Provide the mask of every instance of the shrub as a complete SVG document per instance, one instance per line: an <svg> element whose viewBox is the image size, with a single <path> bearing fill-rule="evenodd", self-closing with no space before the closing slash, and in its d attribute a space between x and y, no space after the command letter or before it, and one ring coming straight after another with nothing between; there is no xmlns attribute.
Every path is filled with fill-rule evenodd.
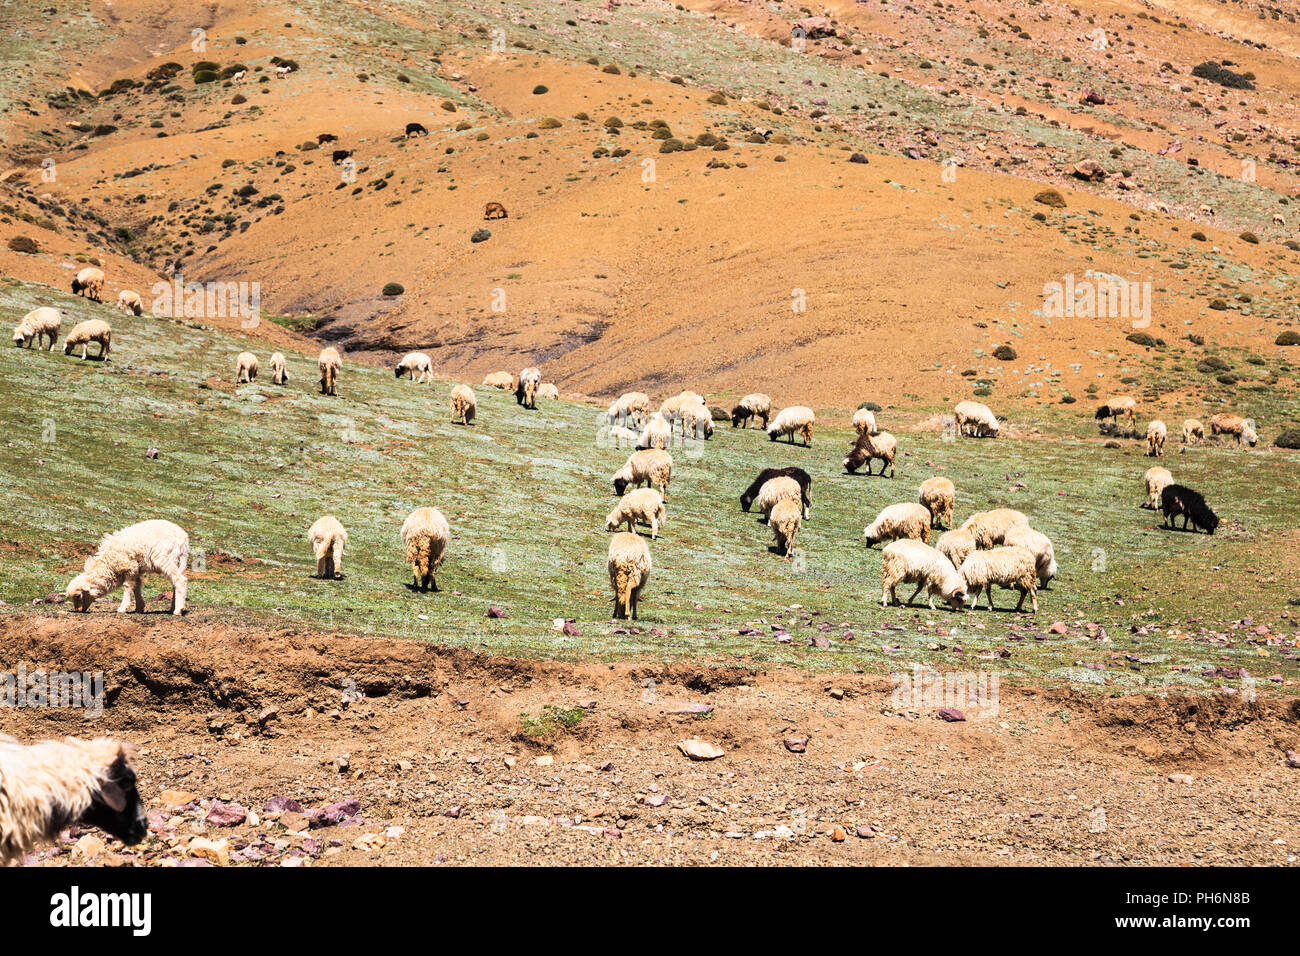
<svg viewBox="0 0 1300 956"><path fill-rule="evenodd" d="M473 233L471 237L471 242L478 243L485 241L491 237L491 232L486 228L480 228Z"/></svg>
<svg viewBox="0 0 1300 956"><path fill-rule="evenodd" d="M533 88L532 93L535 95L543 95L549 92L549 88L544 85L540 84Z"/></svg>
<svg viewBox="0 0 1300 956"><path fill-rule="evenodd" d="M236 94L230 101L232 105L240 105L247 102L247 98L242 94Z"/></svg>
<svg viewBox="0 0 1300 956"><path fill-rule="evenodd" d="M456 112L457 110L456 104L449 100L445 100L440 104L440 108L448 112Z"/></svg>
<svg viewBox="0 0 1300 956"><path fill-rule="evenodd" d="M746 137L745 142L747 143L760 144L764 144L767 142L761 134L756 131Z"/></svg>
<svg viewBox="0 0 1300 956"><path fill-rule="evenodd" d="M202 70L194 72L193 79L196 85L214 82L219 78L217 73L212 71Z"/></svg>
<svg viewBox="0 0 1300 956"><path fill-rule="evenodd" d="M995 348L992 353L995 358L1004 361L1011 361L1016 359L1018 354L1014 348L1008 344L1003 344Z"/></svg>
<svg viewBox="0 0 1300 956"><path fill-rule="evenodd" d="M659 140L665 140L672 137L672 132L668 127L664 126L655 128L651 136L652 139Z"/></svg>
<svg viewBox="0 0 1300 956"><path fill-rule="evenodd" d="M1239 238L1250 244L1259 244L1259 239L1253 232L1245 231L1239 234Z"/></svg>
<svg viewBox="0 0 1300 956"><path fill-rule="evenodd" d="M1198 362L1196 367L1198 371L1205 373L1212 372L1223 372L1231 369L1231 365L1221 358L1217 356L1208 356Z"/></svg>
<svg viewBox="0 0 1300 956"><path fill-rule="evenodd" d="M573 118L583 122L590 122L590 116L585 111L581 111L575 114L574 114Z"/></svg>
<svg viewBox="0 0 1300 956"><path fill-rule="evenodd" d="M867 156L859 152L853 152L850 156L848 160L849 163L858 164L868 164L869 162Z"/></svg>
<svg viewBox="0 0 1300 956"><path fill-rule="evenodd" d="M992 388L987 387L981 387L974 390L973 394L978 397L987 397L993 394Z"/></svg>
<svg viewBox="0 0 1300 956"><path fill-rule="evenodd" d="M382 295L389 297L394 297L404 294L404 288L400 283L394 282L389 282L382 287Z"/></svg>
<svg viewBox="0 0 1300 956"><path fill-rule="evenodd" d="M1139 331L1128 334L1125 338L1129 341L1144 347L1155 347L1158 341L1148 333Z"/></svg>
<svg viewBox="0 0 1300 956"><path fill-rule="evenodd" d="M1275 344L1281 346L1287 346L1300 345L1300 333L1293 330L1286 330L1278 335L1275 340Z"/></svg>
<svg viewBox="0 0 1300 956"><path fill-rule="evenodd" d="M1062 395L1060 402L1063 404L1072 404L1076 403L1077 399L1073 396L1069 394Z"/></svg>
<svg viewBox="0 0 1300 956"><path fill-rule="evenodd" d="M1220 374L1216 377L1216 381L1224 385L1236 385L1241 379L1237 374L1229 372Z"/></svg>
<svg viewBox="0 0 1300 956"><path fill-rule="evenodd" d="M659 153L671 153L680 151L685 147L680 139L670 137L663 140L659 149Z"/></svg>
<svg viewBox="0 0 1300 956"><path fill-rule="evenodd" d="M696 145L702 147L711 147L715 145L720 141L717 136L709 132L705 132L698 135L695 140Z"/></svg>
<svg viewBox="0 0 1300 956"><path fill-rule="evenodd" d="M1196 241L1202 242L1207 241L1207 238L1203 232L1197 231L1191 234L1191 238Z"/></svg>
<svg viewBox="0 0 1300 956"><path fill-rule="evenodd" d="M1248 90L1252 90L1256 88L1247 76L1233 71L1214 61L1206 61L1199 64L1192 69L1192 75L1228 88Z"/></svg>
<svg viewBox="0 0 1300 956"><path fill-rule="evenodd" d="M707 102L716 105L725 105L727 101L725 95L720 92L715 92L707 98Z"/></svg>
<svg viewBox="0 0 1300 956"><path fill-rule="evenodd" d="M1034 196L1034 201L1053 208L1062 208L1066 207L1066 202L1060 191L1050 188L1041 191Z"/></svg>
<svg viewBox="0 0 1300 956"><path fill-rule="evenodd" d="M620 129L624 127L623 121L618 116L610 116L604 121L603 126L607 129Z"/></svg>
<svg viewBox="0 0 1300 956"><path fill-rule="evenodd" d="M618 66L614 64L608 64L603 67L601 72L612 75L620 75L621 72Z"/></svg>
<svg viewBox="0 0 1300 956"><path fill-rule="evenodd" d="M1280 433L1273 443L1277 447L1287 449L1300 449L1300 428L1289 428Z"/></svg>
<svg viewBox="0 0 1300 956"><path fill-rule="evenodd" d="M1228 307L1227 303L1222 299L1216 298L1209 303L1209 308L1218 311L1226 311Z"/></svg>
<svg viewBox="0 0 1300 956"><path fill-rule="evenodd" d="M25 254L36 254L39 250L39 246L37 242L29 237L20 235L11 238L8 242L8 247L13 251Z"/></svg>

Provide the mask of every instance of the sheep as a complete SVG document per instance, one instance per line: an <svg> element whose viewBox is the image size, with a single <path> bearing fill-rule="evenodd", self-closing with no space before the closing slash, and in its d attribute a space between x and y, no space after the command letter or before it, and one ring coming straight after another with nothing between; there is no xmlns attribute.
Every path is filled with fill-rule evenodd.
<svg viewBox="0 0 1300 956"><path fill-rule="evenodd" d="M423 125L417 122L409 122L405 128L405 137L408 139L414 136L428 136L428 131Z"/></svg>
<svg viewBox="0 0 1300 956"><path fill-rule="evenodd" d="M332 151L332 162L336 165L341 164L353 156L353 150L336 149Z"/></svg>
<svg viewBox="0 0 1300 956"><path fill-rule="evenodd" d="M637 422L646 422L649 418L649 396L642 392L628 392L623 394L609 406L608 413L609 424L633 424Z"/></svg>
<svg viewBox="0 0 1300 956"><path fill-rule="evenodd" d="M974 537L969 531L954 529L939 536L935 546L937 550L950 560L954 566L959 569L968 556L976 550L976 543Z"/></svg>
<svg viewBox="0 0 1300 956"><path fill-rule="evenodd" d="M1201 494L1187 487L1175 483L1166 486L1161 493L1161 509L1164 514L1163 525L1171 529L1175 527L1173 519L1181 515L1184 519L1182 530L1187 530L1189 519L1194 529L1199 528L1205 530L1207 534L1213 535L1220 522L1219 518L1209 507Z"/></svg>
<svg viewBox="0 0 1300 956"><path fill-rule="evenodd" d="M761 486L756 500L761 510L770 522L770 514L772 510L779 501L787 499L798 501L802 513L803 499L803 494L801 485L795 478L787 476L778 476L770 479Z"/></svg>
<svg viewBox="0 0 1300 956"><path fill-rule="evenodd" d="M541 384L541 371L534 367L527 367L521 371L515 390L516 403L528 409L536 409L536 391Z"/></svg>
<svg viewBox="0 0 1300 956"><path fill-rule="evenodd" d="M627 523L629 532L635 533L635 524L639 522L650 526L652 539L656 538L660 525L666 521L666 508L661 493L651 488L635 488L624 495L606 518L606 531L616 531L622 524Z"/></svg>
<svg viewBox="0 0 1300 956"><path fill-rule="evenodd" d="M1056 576L1058 569L1054 554L1054 547L1050 539L1045 534L1029 527L1017 526L1009 530L1004 538L1003 545L1010 547L1023 547L1033 555L1040 588L1046 588L1049 582Z"/></svg>
<svg viewBox="0 0 1300 956"><path fill-rule="evenodd" d="M856 410L852 418L852 425L857 435L876 435L878 431L875 415L871 409L863 407Z"/></svg>
<svg viewBox="0 0 1300 956"><path fill-rule="evenodd" d="M996 417L986 405L971 401L962 401L955 406L955 420L959 435L973 437L996 437L1001 429Z"/></svg>
<svg viewBox="0 0 1300 956"><path fill-rule="evenodd" d="M919 503L927 508L931 516L931 527L951 527L955 503L955 486L950 479L936 475L924 481L919 487Z"/></svg>
<svg viewBox="0 0 1300 956"><path fill-rule="evenodd" d="M882 551L882 608L898 602L896 588L899 583L915 584L916 588L906 602L909 607L923 588L927 590L930 610L935 610L934 597L938 593L955 610L962 610L966 597L966 582L951 560L938 550L912 538L892 541Z"/></svg>
<svg viewBox="0 0 1300 956"><path fill-rule="evenodd" d="M810 447L815 419L815 415L811 408L804 406L789 406L780 412L766 430L770 440L774 441L782 435L787 435L792 445L796 432L800 435L806 447Z"/></svg>
<svg viewBox="0 0 1300 956"><path fill-rule="evenodd" d="M1278 213L1274 213L1272 216L1272 221L1274 225L1285 226L1286 222L1284 216Z"/></svg>
<svg viewBox="0 0 1300 956"><path fill-rule="evenodd" d="M897 442L893 435L887 432L881 432L875 435L865 434L860 436L848 456L842 461L846 471L851 474L856 474L858 468L866 463L868 476L872 475L871 462L874 458L882 461L880 476L884 476L886 464L890 469L889 477L893 478L895 474L895 460L897 452Z"/></svg>
<svg viewBox="0 0 1300 956"><path fill-rule="evenodd" d="M1188 419L1183 423L1182 430L1182 442L1185 444L1192 444L1198 440L1204 440L1205 436L1205 429L1203 423L1195 419Z"/></svg>
<svg viewBox="0 0 1300 956"><path fill-rule="evenodd" d="M680 393L665 400L661 405L659 411L669 422L674 421L683 405L694 404L705 404L704 397L693 391L685 390Z"/></svg>
<svg viewBox="0 0 1300 956"><path fill-rule="evenodd" d="M481 384L486 387L491 387L506 391L514 391L516 386L514 377L511 373L503 371L499 371L491 373L486 376Z"/></svg>
<svg viewBox="0 0 1300 956"><path fill-rule="evenodd" d="M1161 466L1153 466L1147 470L1144 476L1144 482L1146 493L1146 502L1140 506L1153 510L1159 510L1161 506L1162 494L1164 488L1174 483L1173 476L1169 470Z"/></svg>
<svg viewBox="0 0 1300 956"><path fill-rule="evenodd" d="M243 81L246 75L246 70L239 70L232 74L231 79L233 83L238 83Z"/></svg>
<svg viewBox="0 0 1300 956"><path fill-rule="evenodd" d="M433 364L429 355L422 352L412 352L405 355L394 368L395 378L401 378L404 374L408 375L412 383L423 383L433 381Z"/></svg>
<svg viewBox="0 0 1300 956"><path fill-rule="evenodd" d="M915 503L898 503L882 509L873 522L864 529L864 538L868 547L873 547L875 543L905 538L917 539L928 544L930 532L930 512L922 505Z"/></svg>
<svg viewBox="0 0 1300 956"><path fill-rule="evenodd" d="M732 427L748 427L750 420L761 419L761 427L766 430L771 413L772 401L771 397L764 393L751 393L742 397L731 413Z"/></svg>
<svg viewBox="0 0 1300 956"><path fill-rule="evenodd" d="M1252 422L1237 415L1229 413L1217 413L1211 418L1210 423L1211 430L1213 435L1230 434L1234 436L1239 446L1244 439L1251 448L1257 444L1258 438Z"/></svg>
<svg viewBox="0 0 1300 956"><path fill-rule="evenodd" d="M470 386L463 384L458 384L452 388L450 395L452 422L467 425L472 423L476 415L476 397Z"/></svg>
<svg viewBox="0 0 1300 956"><path fill-rule="evenodd" d="M609 577L614 596L614 617L625 619L630 615L633 620L637 620L637 611L640 595L649 579L652 564L649 548L640 536L627 532L618 532L611 538L608 550L607 563Z"/></svg>
<svg viewBox="0 0 1300 956"><path fill-rule="evenodd" d="M1216 214L1213 208L1207 204L1202 204L1199 208L1199 214L1212 217Z"/></svg>
<svg viewBox="0 0 1300 956"><path fill-rule="evenodd" d="M317 141L318 145L325 145L325 144L338 141L337 135L328 133L323 133L317 135Z"/></svg>
<svg viewBox="0 0 1300 956"><path fill-rule="evenodd" d="M256 355L251 352L243 351L236 357L236 384L251 383L256 379L259 367L259 361Z"/></svg>
<svg viewBox="0 0 1300 956"><path fill-rule="evenodd" d="M97 827L128 845L138 844L149 830L136 784L136 776L129 763L130 746L108 738L81 740L74 738L26 745L0 734L0 868L19 861L40 843L54 841L61 832L72 825Z"/></svg>
<svg viewBox="0 0 1300 956"><path fill-rule="evenodd" d="M795 498L782 498L772 508L768 517L768 524L774 533L776 550L781 555L789 557L793 550L795 537L801 528L801 505ZM793 479L779 479L787 482Z"/></svg>
<svg viewBox="0 0 1300 956"><path fill-rule="evenodd" d="M1150 422L1146 433L1147 457L1158 457L1162 454L1167 435L1167 427L1163 421L1157 419Z"/></svg>
<svg viewBox="0 0 1300 956"><path fill-rule="evenodd" d="M1001 544L1006 534L1011 528L1019 526L1029 527L1029 519L1022 513L1014 509L1002 508L971 514L959 528L972 534L978 549L988 549Z"/></svg>
<svg viewBox="0 0 1300 956"><path fill-rule="evenodd" d="M624 495L629 486L638 487L644 483L647 487L658 486L664 498L668 497L668 489L673 461L671 456L667 451L659 449L636 450L613 476L612 481L615 492L620 496Z"/></svg>
<svg viewBox="0 0 1300 956"><path fill-rule="evenodd" d="M639 444L640 436L634 431L623 426L617 425L608 427L608 435L614 439L616 444L620 442L627 442L638 448L643 447ZM652 447L648 445L646 447Z"/></svg>
<svg viewBox="0 0 1300 956"><path fill-rule="evenodd" d="M272 382L277 385L282 385L286 384L288 380L287 369L287 361L285 355L281 352L277 351L272 354L270 358L269 363L272 375Z"/></svg>
<svg viewBox="0 0 1300 956"><path fill-rule="evenodd" d="M308 530L307 537L317 561L317 577L326 580L342 578L342 558L348 537L347 532L337 518L331 515L326 515L316 520Z"/></svg>
<svg viewBox="0 0 1300 956"><path fill-rule="evenodd" d="M449 525L443 514L436 507L422 507L414 510L405 520L400 531L405 546L406 558L412 567L413 577L411 590L438 592L436 573L442 562L450 535Z"/></svg>
<svg viewBox="0 0 1300 956"><path fill-rule="evenodd" d="M341 355L337 349L331 346L323 349L319 355L318 364L321 377L320 381L321 395L337 396L337 379L342 363Z"/></svg>
<svg viewBox="0 0 1300 956"><path fill-rule="evenodd" d="M1131 427L1136 428L1136 400L1130 396L1117 396L1108 399L1097 409L1094 416L1095 420L1101 421L1109 417L1117 427L1120 416L1129 419Z"/></svg>
<svg viewBox="0 0 1300 956"><path fill-rule="evenodd" d="M794 479L799 485L804 518L809 518L811 498L810 494L811 478L808 472L798 467L764 468L741 496L740 501L742 510L747 513L767 482L778 477L788 477Z"/></svg>
<svg viewBox="0 0 1300 956"><path fill-rule="evenodd" d="M712 414L706 405L700 404L683 405L679 412L682 423L682 433L684 438L688 433L694 437L708 440L712 436L714 429Z"/></svg>
<svg viewBox="0 0 1300 956"><path fill-rule="evenodd" d="M131 290L120 290L116 307L125 314L139 316L143 314L144 306L142 299L138 292Z"/></svg>
<svg viewBox="0 0 1300 956"><path fill-rule="evenodd" d="M987 590L989 611L993 610L993 589L995 585L1008 589L1014 588L1020 592L1020 598L1015 609L1018 613L1022 609L1026 594L1031 598L1033 612L1038 613L1037 588L1037 567L1034 555L1027 548L1012 546L976 551L967 558L960 570L969 590L972 609L976 608L981 590Z"/></svg>
<svg viewBox="0 0 1300 956"><path fill-rule="evenodd" d="M77 272L71 284L71 290L74 294L83 295L96 302L100 302L105 278L103 271L94 267L86 267Z"/></svg>
<svg viewBox="0 0 1300 956"><path fill-rule="evenodd" d="M287 65L281 65L276 67L274 71L276 78L286 78L293 70L293 68Z"/></svg>
<svg viewBox="0 0 1300 956"><path fill-rule="evenodd" d="M100 319L91 319L77 324L65 340L64 355L71 355L76 347L80 346L82 360L87 358L88 346L92 341L99 345L99 359L105 359L110 351L112 331L108 323Z"/></svg>
<svg viewBox="0 0 1300 956"><path fill-rule="evenodd" d="M117 613L126 613L134 601L134 611L143 614L145 607L142 586L143 576L150 572L168 577L173 587L170 613L178 617L184 612L187 588L186 569L189 559L189 538L184 530L170 521L155 519L140 522L103 537L96 552L86 560L83 571L68 584L65 594L76 612L88 612L94 600L124 585L124 594Z"/></svg>
<svg viewBox="0 0 1300 956"><path fill-rule="evenodd" d="M636 442L636 449L666 449L672 438L672 426L660 412L656 412L649 420Z"/></svg>
<svg viewBox="0 0 1300 956"><path fill-rule="evenodd" d="M38 349L44 347L44 340L47 335L50 340L48 350L53 352L61 325L63 311L49 306L34 309L24 315L14 329L13 338L15 346L31 348L34 342Z"/></svg>
<svg viewBox="0 0 1300 956"><path fill-rule="evenodd" d="M559 391L557 386L551 383L542 383L537 390L537 397L546 399L559 400Z"/></svg>

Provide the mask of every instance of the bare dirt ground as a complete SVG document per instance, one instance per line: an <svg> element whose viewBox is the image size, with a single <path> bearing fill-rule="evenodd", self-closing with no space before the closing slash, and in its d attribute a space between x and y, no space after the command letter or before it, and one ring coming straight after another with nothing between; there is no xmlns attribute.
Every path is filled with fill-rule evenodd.
<svg viewBox="0 0 1300 956"><path fill-rule="evenodd" d="M1061 690L1001 687L996 715L941 720L937 706L904 706L888 677L677 663L577 664L493 657L416 642L193 624L155 615L130 620L94 615L0 620L5 664L103 670L108 703L96 721L67 710L3 710L0 729L22 737L111 734L132 740L152 828L145 842L130 850L75 831L38 858L45 864L165 865L484 864L1295 864L1300 815L1284 753L1300 746L1300 705L1267 698L1247 703L1234 696L1097 697ZM695 737L724 751L716 760L692 761L677 746Z"/></svg>

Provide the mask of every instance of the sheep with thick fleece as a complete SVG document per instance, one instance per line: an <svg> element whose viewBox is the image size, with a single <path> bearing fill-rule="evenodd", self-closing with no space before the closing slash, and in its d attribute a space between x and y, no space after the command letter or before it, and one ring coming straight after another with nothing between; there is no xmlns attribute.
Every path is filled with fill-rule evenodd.
<svg viewBox="0 0 1300 956"><path fill-rule="evenodd" d="M1167 427L1163 421L1156 419L1149 424L1146 434L1147 452L1147 457L1158 457L1162 454L1167 435Z"/></svg>
<svg viewBox="0 0 1300 956"><path fill-rule="evenodd" d="M766 430L770 440L774 441L783 435L788 437L792 445L797 432L806 447L810 447L815 419L815 415L812 409L806 406L790 406L781 410Z"/></svg>
<svg viewBox="0 0 1300 956"><path fill-rule="evenodd" d="M48 350L53 352L61 325L62 310L51 307L39 307L27 313L14 328L13 339L15 346L31 348L33 341L38 349L44 347L44 339L48 336L50 340Z"/></svg>
<svg viewBox="0 0 1300 956"><path fill-rule="evenodd" d="M76 324L65 341L64 355L71 355L76 347L80 347L82 360L87 358L89 344L93 342L99 345L99 359L106 358L111 349L112 329L106 321L99 319L92 319Z"/></svg>
<svg viewBox="0 0 1300 956"><path fill-rule="evenodd" d="M800 501L796 498L781 498L772 508L768 516L768 526L774 532L776 549L779 554L789 557L793 549L795 538L801 528L802 518L802 509Z"/></svg>
<svg viewBox="0 0 1300 956"><path fill-rule="evenodd" d="M689 390L684 391L665 400L661 405L659 411L669 423L675 421L683 405L694 404L705 404L705 399L697 393Z"/></svg>
<svg viewBox="0 0 1300 956"><path fill-rule="evenodd" d="M1185 444L1192 444L1196 441L1205 439L1205 428L1202 422L1196 419L1188 419L1184 421L1182 428L1182 442Z"/></svg>
<svg viewBox="0 0 1300 956"><path fill-rule="evenodd" d="M928 544L930 532L930 511L919 503L897 503L882 509L874 521L864 529L864 538L868 547L873 547L875 543L891 541L904 538L917 539Z"/></svg>
<svg viewBox="0 0 1300 956"><path fill-rule="evenodd" d="M973 514L959 527L972 535L978 549L988 549L1001 544L1006 533L1013 527L1019 526L1028 527L1030 522L1024 514L1014 509L1003 508Z"/></svg>
<svg viewBox="0 0 1300 956"><path fill-rule="evenodd" d="M711 412L706 405L699 402L682 406L679 412L682 424L682 433L684 438L688 434L698 439L710 439L714 431L714 425Z"/></svg>
<svg viewBox="0 0 1300 956"><path fill-rule="evenodd" d="M134 601L134 611L144 613L145 607L142 586L143 576L151 572L168 578L174 588L170 612L178 616L184 612L187 587L186 570L189 560L189 540L186 531L170 521L156 519L143 521L103 537L96 552L86 560L83 571L68 584L65 594L76 612L88 612L96 599L124 586L124 595L117 613L126 613Z"/></svg>
<svg viewBox="0 0 1300 956"><path fill-rule="evenodd" d="M537 398L559 400L559 391L557 386L552 383L543 383L537 387Z"/></svg>
<svg viewBox="0 0 1300 956"><path fill-rule="evenodd" d="M769 479L760 487L756 502L766 517L770 517L770 513L779 501L789 499L798 502L802 514L803 506L803 492L800 482L793 477L787 476L778 476Z"/></svg>
<svg viewBox="0 0 1300 956"><path fill-rule="evenodd" d="M640 536L629 532L618 532L611 538L607 555L607 568L614 597L613 617L637 619L639 598L649 578L652 564L649 548Z"/></svg>
<svg viewBox="0 0 1300 956"><path fill-rule="evenodd" d="M937 550L950 560L955 568L960 568L968 556L976 550L976 543L974 537L969 531L954 529L939 536L935 546Z"/></svg>
<svg viewBox="0 0 1300 956"><path fill-rule="evenodd" d="M995 585L1008 589L1017 589L1021 594L1015 610L1020 612L1027 594L1031 599L1034 613L1038 612L1037 589L1037 564L1033 553L1023 547L1011 546L976 551L968 557L959 570L967 584L971 599L971 609L977 608L981 590L987 590L989 611L993 609L993 589Z"/></svg>
<svg viewBox="0 0 1300 956"><path fill-rule="evenodd" d="M287 369L287 361L285 355L281 352L276 351L270 357L269 364L272 375L272 382L277 385L281 385L286 384L288 380Z"/></svg>
<svg viewBox="0 0 1300 956"><path fill-rule="evenodd" d="M958 403L955 408L955 421L959 435L973 437L996 437L1000 430L999 422L987 405L967 400Z"/></svg>
<svg viewBox="0 0 1300 956"><path fill-rule="evenodd" d="M639 443L641 436L636 432L630 429L620 425L608 426L608 435L615 440L616 445L620 445L624 443L630 444L634 447L642 447Z"/></svg>
<svg viewBox="0 0 1300 956"><path fill-rule="evenodd" d="M641 392L629 392L621 394L608 408L608 418L610 424L621 423L625 424L646 422L650 418L649 410L650 400L648 394Z"/></svg>
<svg viewBox="0 0 1300 956"><path fill-rule="evenodd" d="M667 497L673 459L667 451L659 449L646 449L634 452L620 469L614 473L612 480L615 491L620 496L624 495L629 487L638 487L644 484L648 487L657 486L665 499Z"/></svg>
<svg viewBox="0 0 1300 956"><path fill-rule="evenodd" d="M428 354L423 352L412 352L404 355L394 368L395 378L400 378L404 375L408 375L412 384L431 382L433 378L433 365L432 360Z"/></svg>
<svg viewBox="0 0 1300 956"><path fill-rule="evenodd" d="M405 546L406 558L412 569L413 575L412 590L439 592L435 576L442 562L450 535L449 525L444 515L436 507L422 507L414 510L404 521L400 532Z"/></svg>
<svg viewBox="0 0 1300 956"><path fill-rule="evenodd" d="M878 429L874 413L871 409L863 407L856 410L852 417L852 424L857 436L878 434Z"/></svg>
<svg viewBox="0 0 1300 956"><path fill-rule="evenodd" d="M948 558L938 550L922 542L910 539L892 541L882 551L882 607L898 602L896 588L899 583L915 584L916 588L906 602L909 607L923 588L927 589L930 610L935 610L934 597L937 593L955 610L961 610L966 597L966 582Z"/></svg>
<svg viewBox="0 0 1300 956"><path fill-rule="evenodd" d="M606 518L606 531L615 531L625 523L629 532L635 533L635 525L637 522L650 526L652 539L656 538L660 525L666 521L666 508L662 495L652 488L635 488L624 495Z"/></svg>
<svg viewBox="0 0 1300 956"><path fill-rule="evenodd" d="M476 414L476 395L468 385L458 384L452 388L450 395L452 422L464 425L468 425L474 421Z"/></svg>
<svg viewBox="0 0 1300 956"><path fill-rule="evenodd" d="M542 376L540 370L535 367L527 367L521 371L515 390L515 395L517 403L528 409L535 409L537 392L541 384Z"/></svg>
<svg viewBox="0 0 1300 956"><path fill-rule="evenodd" d="M71 290L74 294L83 295L96 302L100 302L105 278L103 271L95 267L86 267L77 272L71 284Z"/></svg>
<svg viewBox="0 0 1300 956"><path fill-rule="evenodd" d="M251 383L256 379L259 367L259 361L256 355L251 352L245 351L238 354L236 361L236 384Z"/></svg>
<svg viewBox="0 0 1300 956"><path fill-rule="evenodd" d="M513 374L503 371L499 371L488 374L484 379L482 383L483 387L491 387L506 391L514 391L515 387L515 378Z"/></svg>
<svg viewBox="0 0 1300 956"><path fill-rule="evenodd" d="M129 746L107 738L80 740L73 738L25 745L10 737L0 734L0 868L18 862L41 843L53 842L62 831L73 825L97 827L128 845L135 845L147 834L148 826L129 759Z"/></svg>
<svg viewBox="0 0 1300 956"><path fill-rule="evenodd" d="M346 531L337 518L330 514L317 519L310 528L307 535L317 561L317 577L326 580L342 578L342 558L348 537Z"/></svg>
<svg viewBox="0 0 1300 956"><path fill-rule="evenodd" d="M1219 413L1212 416L1210 423L1211 430L1213 435L1228 434L1235 436L1238 446L1244 441L1250 446L1256 446L1258 439L1252 422L1237 415L1229 413Z"/></svg>
<svg viewBox="0 0 1300 956"><path fill-rule="evenodd" d="M950 479L940 476L934 476L924 481L919 487L919 503L927 508L931 516L931 527L951 527L955 505L955 485Z"/></svg>
<svg viewBox="0 0 1300 956"><path fill-rule="evenodd" d="M1033 555L1040 588L1046 588L1049 582L1056 576L1058 569L1054 554L1054 547L1050 538L1041 532L1028 527L1016 526L1005 535L1003 544L1008 547L1023 547Z"/></svg>
<svg viewBox="0 0 1300 956"><path fill-rule="evenodd" d="M875 434L861 434L842 463L849 474L856 474L858 468L865 464L868 469L867 474L872 475L871 464L872 460L881 460L882 464L880 475L884 475L886 464L890 470L889 477L894 477L897 451L897 442L894 436L886 431Z"/></svg>
<svg viewBox="0 0 1300 956"><path fill-rule="evenodd" d="M801 468L792 466L780 468L764 468L741 496L740 501L743 511L748 512L765 484L773 478L786 477L794 479L800 485L803 514L805 519L810 516L811 494L811 477L807 471Z"/></svg>
<svg viewBox="0 0 1300 956"><path fill-rule="evenodd" d="M318 364L321 377L320 382L321 394L331 396L337 396L337 380L342 363L342 359L338 350L331 346L323 349L319 355Z"/></svg>
<svg viewBox="0 0 1300 956"><path fill-rule="evenodd" d="M761 428L766 429L771 414L772 400L770 396L764 393L750 393L741 398L731 412L732 427L748 427L750 421L756 421L761 420Z"/></svg>
<svg viewBox="0 0 1300 956"><path fill-rule="evenodd" d="M125 314L139 316L143 314L144 306L143 301L139 293L133 290L120 290L116 306L120 310Z"/></svg>
<svg viewBox="0 0 1300 956"><path fill-rule="evenodd" d="M672 427L670 423L660 412L656 412L649 420L638 439L636 445L637 449L656 449L665 450L672 439Z"/></svg>
<svg viewBox="0 0 1300 956"><path fill-rule="evenodd" d="M1153 466L1147 470L1144 476L1144 483L1147 499L1143 506L1152 510L1159 510L1161 505L1161 496L1164 488L1174 483L1174 478L1169 470L1161 466Z"/></svg>
<svg viewBox="0 0 1300 956"><path fill-rule="evenodd" d="M1131 396L1118 396L1107 399L1097 410L1094 417L1099 422L1109 417L1116 426L1121 417L1127 418L1132 427L1136 428L1136 400Z"/></svg>

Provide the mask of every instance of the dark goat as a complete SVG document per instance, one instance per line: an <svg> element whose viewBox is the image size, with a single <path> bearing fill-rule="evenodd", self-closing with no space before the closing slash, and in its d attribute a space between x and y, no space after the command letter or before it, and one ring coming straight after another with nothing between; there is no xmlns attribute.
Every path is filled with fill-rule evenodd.
<svg viewBox="0 0 1300 956"><path fill-rule="evenodd" d="M794 466L781 468L767 468L761 471L758 476L741 496L740 500L742 508L745 512L749 511L763 484L770 479L780 477L791 477L799 483L801 491L801 501L805 514L809 512L811 500L810 494L811 476L804 469Z"/></svg>
<svg viewBox="0 0 1300 956"><path fill-rule="evenodd" d="M1207 504L1201 494L1187 487L1177 484L1171 484L1164 488L1161 495L1161 505L1164 516L1164 525L1174 528L1173 519L1180 515L1184 518L1182 530L1187 530L1189 519L1194 528L1200 528L1212 535L1221 521Z"/></svg>

